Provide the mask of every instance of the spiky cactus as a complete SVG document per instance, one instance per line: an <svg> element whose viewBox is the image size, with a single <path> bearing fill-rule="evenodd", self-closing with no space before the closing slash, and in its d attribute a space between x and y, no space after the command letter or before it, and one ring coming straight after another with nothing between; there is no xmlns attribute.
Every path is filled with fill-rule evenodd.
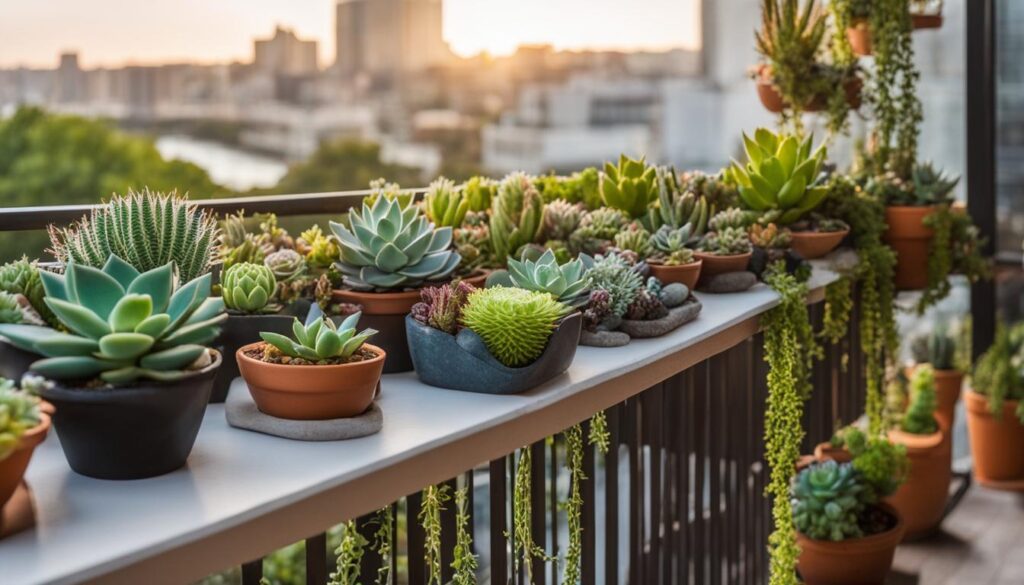
<svg viewBox="0 0 1024 585"><path fill-rule="evenodd" d="M800 472L793 482L792 494L793 519L797 530L811 539L839 541L864 536L857 519L864 507L864 487L860 482L856 472L850 463L839 463L830 460L811 465Z"/></svg>
<svg viewBox="0 0 1024 585"><path fill-rule="evenodd" d="M498 263L504 264L510 256L514 256L520 247L533 242L538 237L542 224L544 205L541 197L528 176L523 173L512 173L503 179L492 202L492 213L490 221L490 235L495 258Z"/></svg>
<svg viewBox="0 0 1024 585"><path fill-rule="evenodd" d="M720 231L727 228L747 228L757 219L755 215L738 208L731 208L719 212L712 216L708 223L708 228L713 231Z"/></svg>
<svg viewBox="0 0 1024 585"><path fill-rule="evenodd" d="M90 214L66 228L49 227L53 256L65 263L73 262L86 266L103 267L111 253L119 256L138 271L146 272L172 261L182 282L190 281L207 272L211 262L211 254L219 232L213 214L200 210L186 198L174 193L162 194L145 190L141 192L129 191L127 195L113 197L109 202L94 209Z"/></svg>
<svg viewBox="0 0 1024 585"><path fill-rule="evenodd" d="M543 352L549 338L561 318L569 313L570 307L554 300L549 294L516 288L496 287L479 290L469 295L462 317L463 324L481 337L491 354L499 361L508 367L520 367L530 364Z"/></svg>
<svg viewBox="0 0 1024 585"><path fill-rule="evenodd" d="M469 202L469 210L473 212L483 212L490 209L493 199L498 187L497 182L490 178L479 176L474 176L464 183L461 188L467 201Z"/></svg>
<svg viewBox="0 0 1024 585"><path fill-rule="evenodd" d="M56 326L58 322L55 316L44 301L45 293L40 275L40 270L34 261L29 261L26 256L21 259L7 263L0 267L0 290L8 293L24 295L33 309L51 326Z"/></svg>
<svg viewBox="0 0 1024 585"><path fill-rule="evenodd" d="M461 225L469 209L470 202L463 192L457 190L454 182L443 177L439 177L429 185L423 201L423 208L425 216L438 227L450 227L455 228Z"/></svg>
<svg viewBox="0 0 1024 585"><path fill-rule="evenodd" d="M585 208L580 204L575 204L559 199L546 204L544 211L544 224L543 233L545 241L555 240L560 241L567 240L580 224L585 214Z"/></svg>
<svg viewBox="0 0 1024 585"><path fill-rule="evenodd" d="M650 241L651 235L639 222L633 222L624 230L616 234L614 241L616 246L619 250L635 252L641 258L646 258L650 253L652 249Z"/></svg>
<svg viewBox="0 0 1024 585"><path fill-rule="evenodd" d="M915 369L910 386L910 401L901 423L901 428L906 432L916 434L931 434L937 430L937 424L934 415L937 406L935 388L934 371L931 365L921 364Z"/></svg>

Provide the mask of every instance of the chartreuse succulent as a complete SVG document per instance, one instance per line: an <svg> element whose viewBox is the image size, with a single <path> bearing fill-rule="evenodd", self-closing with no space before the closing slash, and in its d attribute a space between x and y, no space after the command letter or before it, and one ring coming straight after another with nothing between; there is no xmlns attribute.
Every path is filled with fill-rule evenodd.
<svg viewBox="0 0 1024 585"><path fill-rule="evenodd" d="M346 361L361 348L364 342L378 331L369 328L357 333L356 329L361 312L354 313L345 318L340 325L325 317L317 305L313 305L304 325L296 318L293 323L294 340L275 332L261 332L262 339L286 356L295 359L300 359L315 363L331 361Z"/></svg>
<svg viewBox="0 0 1024 585"><path fill-rule="evenodd" d="M461 225L469 209L470 203L464 192L457 190L453 181L440 177L429 185L423 201L423 206L425 217L439 227L450 227L455 228Z"/></svg>
<svg viewBox="0 0 1024 585"><path fill-rule="evenodd" d="M569 242L571 250L578 252L597 253L602 251L609 242L613 241L617 233L624 228L628 220L622 212L616 209L606 207L602 207L588 213L582 218L577 229L571 234Z"/></svg>
<svg viewBox="0 0 1024 585"><path fill-rule="evenodd" d="M224 272L221 285L221 291L225 306L229 309L246 313L273 312L278 308L270 304L277 285L276 277L270 269L262 264L243 263L231 266Z"/></svg>
<svg viewBox="0 0 1024 585"><path fill-rule="evenodd" d="M644 158L634 159L622 154L616 166L606 161L600 184L601 196L605 205L622 211L632 219L638 219L646 215L649 204L658 198L658 189L656 178L657 169L653 166L647 165Z"/></svg>
<svg viewBox="0 0 1024 585"><path fill-rule="evenodd" d="M450 276L461 260L459 254L451 249L452 227L437 228L423 216L418 205L403 205L401 199L381 196L370 205L364 201L361 212L354 210L349 212L350 227L331 221L331 229L341 244L340 260L336 265L343 275L346 284L357 290L415 288L424 282L442 280Z"/></svg>
<svg viewBox="0 0 1024 585"><path fill-rule="evenodd" d="M329 235L324 233L319 225L314 225L300 234L297 244L297 250L304 255L306 263L311 269L322 270L330 267L340 259L340 251L337 241Z"/></svg>
<svg viewBox="0 0 1024 585"><path fill-rule="evenodd" d="M502 180L492 202L490 225L490 235L495 258L500 263L504 263L509 256L514 257L520 247L534 242L540 233L544 209L543 200L529 177L522 173L512 173Z"/></svg>
<svg viewBox="0 0 1024 585"><path fill-rule="evenodd" d="M97 377L111 384L129 384L141 378L163 381L180 379L188 374L187 368L208 352L206 346L220 335L220 323L226 318L224 300L219 297L210 298L211 278L208 273L176 288L173 266L171 262L142 273L117 256L111 255L101 270L70 261L65 274L42 273L47 305L52 309L67 333L44 327L24 325L0 325L0 333L18 347L45 356L31 365L31 370L47 378L59 380L89 380Z"/></svg>
<svg viewBox="0 0 1024 585"><path fill-rule="evenodd" d="M624 230L617 233L614 239L615 247L622 251L629 251L634 252L641 258L646 258L651 251L651 246L650 242L651 234L638 222L633 222Z"/></svg>
<svg viewBox="0 0 1024 585"><path fill-rule="evenodd" d="M0 461L6 459L16 448L22 435L40 423L39 399L25 392L16 389L13 380L0 379L0 424Z"/></svg>
<svg viewBox="0 0 1024 585"><path fill-rule="evenodd" d="M508 260L508 275L511 285L523 289L549 293L558 301L574 306L580 306L586 302L589 291L590 280L587 276L587 267L594 261L585 255L561 265L558 264L555 253L551 250L547 250L535 261L528 260L520 261L513 259Z"/></svg>
<svg viewBox="0 0 1024 585"><path fill-rule="evenodd" d="M909 404L901 422L901 427L903 431L914 434L928 434L936 432L937 426L934 414L937 405L934 374L933 366L926 364L921 364L915 370L910 383L910 399Z"/></svg>
<svg viewBox="0 0 1024 585"><path fill-rule="evenodd" d="M744 166L734 161L728 171L737 185L741 199L747 208L762 213L762 221L788 225L798 220L815 209L824 199L829 192L826 186L817 184L820 171L826 156L826 146L822 145L812 152L812 135L800 142L795 135L777 134L763 128L757 128L753 139L743 133L744 145L748 160Z"/></svg>
<svg viewBox="0 0 1024 585"><path fill-rule="evenodd" d="M862 537L863 533L858 522L858 516L864 508L864 487L851 463L839 463L830 460L813 464L799 472L792 487L793 520L797 530L811 539L837 541Z"/></svg>
<svg viewBox="0 0 1024 585"><path fill-rule="evenodd" d="M51 326L57 325L56 318L44 302L45 293L40 275L40 270L36 263L27 259L26 256L18 260L6 263L0 267L0 290L15 295L21 294L26 298L33 309Z"/></svg>
<svg viewBox="0 0 1024 585"><path fill-rule="evenodd" d="M497 182L487 177L479 176L474 176L465 182L461 187L463 194L469 205L469 210L475 212L483 212L490 209L493 198L497 190Z"/></svg>
<svg viewBox="0 0 1024 585"><path fill-rule="evenodd" d="M492 355L501 363L510 367L520 367L532 363L543 352L549 338L560 320L571 311L570 307L555 300L550 294L517 288L499 287L476 290L468 296L462 315L463 324L479 335Z"/></svg>

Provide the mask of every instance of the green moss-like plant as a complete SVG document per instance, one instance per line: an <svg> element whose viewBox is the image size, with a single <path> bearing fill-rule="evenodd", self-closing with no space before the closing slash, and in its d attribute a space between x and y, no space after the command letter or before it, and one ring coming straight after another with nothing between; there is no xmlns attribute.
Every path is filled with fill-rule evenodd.
<svg viewBox="0 0 1024 585"><path fill-rule="evenodd" d="M543 352L549 338L561 318L568 314L570 308L552 298L550 294L515 288L495 287L476 291L469 295L462 314L462 323L480 336L493 356L504 365L511 367L521 367L533 362Z"/></svg>
<svg viewBox="0 0 1024 585"><path fill-rule="evenodd" d="M911 380L910 393L910 403L901 422L901 427L903 431L914 434L930 434L936 432L938 427L934 417L934 413L937 405L936 401L934 371L931 365L921 364L916 368Z"/></svg>

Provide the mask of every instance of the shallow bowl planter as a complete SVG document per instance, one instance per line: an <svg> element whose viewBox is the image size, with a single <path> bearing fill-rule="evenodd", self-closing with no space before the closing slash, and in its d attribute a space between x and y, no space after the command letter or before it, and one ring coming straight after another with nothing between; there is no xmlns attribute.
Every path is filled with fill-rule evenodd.
<svg viewBox="0 0 1024 585"><path fill-rule="evenodd" d="M967 415L967 425L975 475L981 483L990 482L1007 482L1024 481L1024 428L1016 414L1017 401L1004 400L1001 416L993 415L987 397L971 389L963 394Z"/></svg>
<svg viewBox="0 0 1024 585"><path fill-rule="evenodd" d="M20 484L36 447L46 438L51 425L51 417L47 412L40 410L40 423L25 432L19 439L17 446L8 456L0 461L0 510L8 502Z"/></svg>
<svg viewBox="0 0 1024 585"><path fill-rule="evenodd" d="M890 506L883 504L878 506L895 519L895 525L887 531L861 538L846 539L842 541L813 540L798 532L797 543L801 550L797 565L799 573L807 585L853 585L882 584L891 567L895 551L904 534L905 525L898 512Z"/></svg>
<svg viewBox="0 0 1024 585"><path fill-rule="evenodd" d="M743 254L727 255L717 255L704 252L695 252L694 254L702 263L701 273L704 277L733 272L741 272L746 270L749 264L753 252L748 252Z"/></svg>
<svg viewBox="0 0 1024 585"><path fill-rule="evenodd" d="M25 373L29 371L31 364L41 358L39 355L23 350L0 338L0 377L6 378L15 381L19 381Z"/></svg>
<svg viewBox="0 0 1024 585"><path fill-rule="evenodd" d="M905 481L893 495L885 500L896 509L903 518L906 528L904 539L916 539L929 533L941 522L946 505L951 477L950 442L944 439L945 434L940 426L940 431L925 435L912 434L899 430L891 430L888 434L889 440L895 444L904 445L910 462L909 472Z"/></svg>
<svg viewBox="0 0 1024 585"><path fill-rule="evenodd" d="M490 354L480 336L467 328L454 335L423 325L408 315L406 322L410 351L419 379L429 385L456 390L493 394L515 394L529 390L552 379L567 370L574 358L581 334L582 314L575 313L563 319L552 334L542 354L532 364L517 368L505 366Z"/></svg>
<svg viewBox="0 0 1024 585"><path fill-rule="evenodd" d="M703 260L698 258L693 262L681 265L668 265L659 263L647 262L652 275L659 279L663 284L676 283L684 284L688 289L692 290L695 288L700 276L703 263Z"/></svg>
<svg viewBox="0 0 1024 585"><path fill-rule="evenodd" d="M885 240L896 253L897 257L894 278L895 286L901 290L916 290L926 288L928 280L927 269L931 245L934 234L932 229L924 225L924 219L936 210L936 206L887 206L885 210L885 219L888 227L883 236Z"/></svg>
<svg viewBox="0 0 1024 585"><path fill-rule="evenodd" d="M241 373L259 410L264 413L279 418L294 420L321 420L353 417L364 413L372 402L377 389L387 356L386 351L377 346L364 343L363 347L375 353L375 357L364 361L332 365L291 365L267 363L247 356L245 352L263 346L264 341L241 347L236 354Z"/></svg>
<svg viewBox="0 0 1024 585"><path fill-rule="evenodd" d="M759 98L763 105L769 112L777 114L789 109L789 105L769 79L761 75L756 78L756 87ZM851 109L855 110L859 109L862 103L862 97L863 81L858 77L851 77L844 84L847 101ZM801 108L805 112L819 112L825 110L828 105L828 97L824 95L816 95Z"/></svg>
<svg viewBox="0 0 1024 585"><path fill-rule="evenodd" d="M101 479L141 479L169 473L185 465L201 425L216 373L222 362L220 352L211 351L214 361L204 368L174 382L157 382L141 379L134 386L91 389L65 386L58 382L39 391L43 398L54 404L53 425L71 468L80 474Z"/></svg>
<svg viewBox="0 0 1024 585"><path fill-rule="evenodd" d="M828 254L839 245L849 232L849 229L835 232L797 231L791 232L791 248L804 259L808 260L820 258Z"/></svg>
<svg viewBox="0 0 1024 585"><path fill-rule="evenodd" d="M217 374L211 395L210 403L224 403L232 381L241 374L235 357L238 349L246 345L261 341L260 332L272 332L291 337L293 321L297 317L302 321L305 314L286 313L248 315L244 314L230 314L223 326L217 345L222 354L227 357Z"/></svg>

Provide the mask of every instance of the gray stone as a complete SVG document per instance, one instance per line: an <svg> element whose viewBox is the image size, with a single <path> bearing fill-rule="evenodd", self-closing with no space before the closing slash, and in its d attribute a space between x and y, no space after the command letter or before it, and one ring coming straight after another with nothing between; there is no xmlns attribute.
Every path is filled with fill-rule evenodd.
<svg viewBox="0 0 1024 585"><path fill-rule="evenodd" d="M629 335L620 331L603 331L591 332L584 329L581 334L580 345L595 347L619 347L627 345L630 340Z"/></svg>
<svg viewBox="0 0 1024 585"><path fill-rule="evenodd" d="M357 417L321 420L296 420L282 419L265 414L258 409L247 388L244 384L233 384L225 403L225 411L228 424L234 427L289 439L305 441L334 441L358 438L374 434L381 430L383 423L383 413L375 401L365 413Z"/></svg>
<svg viewBox="0 0 1024 585"><path fill-rule="evenodd" d="M687 286L681 283L671 283L664 286L661 291L659 298L666 307L670 309L682 305L689 296L690 292Z"/></svg>
<svg viewBox="0 0 1024 585"><path fill-rule="evenodd" d="M700 286L700 290L704 292L713 293L722 293L741 292L749 289L757 283L757 277L752 272L746 271L739 271L735 272L725 273L702 279Z"/></svg>
<svg viewBox="0 0 1024 585"><path fill-rule="evenodd" d="M668 315L660 319L647 321L633 320L623 320L619 330L634 338L648 338L662 336L695 319L702 309L701 303L694 299L670 310Z"/></svg>

